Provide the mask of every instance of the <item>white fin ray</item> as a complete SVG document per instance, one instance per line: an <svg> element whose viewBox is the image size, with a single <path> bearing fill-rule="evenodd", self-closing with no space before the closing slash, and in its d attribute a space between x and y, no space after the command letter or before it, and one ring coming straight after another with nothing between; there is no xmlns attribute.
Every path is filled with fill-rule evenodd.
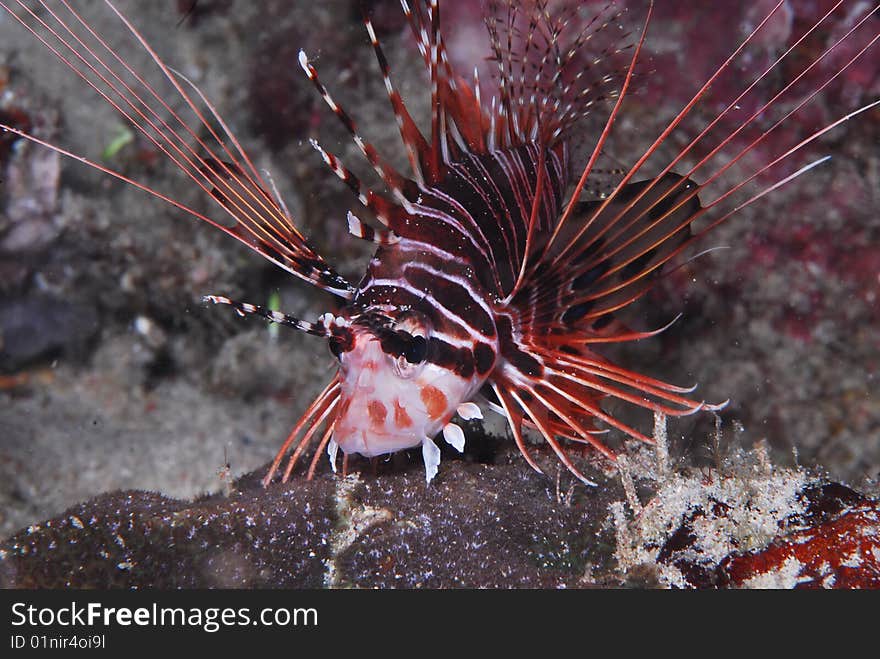
<svg viewBox="0 0 880 659"><path fill-rule="evenodd" d="M473 402L464 402L457 407L457 413L462 419L467 421L476 419L480 420L484 418L482 412L477 404Z"/></svg>
<svg viewBox="0 0 880 659"><path fill-rule="evenodd" d="M337 472L336 460L339 447L335 440L331 439L328 443L327 448L327 452L333 473L336 474Z"/></svg>
<svg viewBox="0 0 880 659"><path fill-rule="evenodd" d="M425 468L426 482L428 485L436 475L439 467L441 457L440 450L434 442L429 438L425 437L422 443L422 451Z"/></svg>
<svg viewBox="0 0 880 659"><path fill-rule="evenodd" d="M451 422L445 425L442 432L445 441L456 449L459 453L463 453L465 446L465 436L460 426Z"/></svg>

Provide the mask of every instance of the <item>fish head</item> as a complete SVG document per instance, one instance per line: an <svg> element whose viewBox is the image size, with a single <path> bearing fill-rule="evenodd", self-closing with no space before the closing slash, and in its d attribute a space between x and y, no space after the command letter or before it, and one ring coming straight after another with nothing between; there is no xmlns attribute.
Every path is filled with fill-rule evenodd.
<svg viewBox="0 0 880 659"><path fill-rule="evenodd" d="M455 363L449 363L448 356L441 354L440 342L433 336L431 322L424 314L409 310L395 319L360 319L349 324L344 343L331 341L331 349L339 359L340 396L332 440L347 454L356 453L369 457L386 454L426 444L446 426L460 405L471 398L485 379Z"/></svg>

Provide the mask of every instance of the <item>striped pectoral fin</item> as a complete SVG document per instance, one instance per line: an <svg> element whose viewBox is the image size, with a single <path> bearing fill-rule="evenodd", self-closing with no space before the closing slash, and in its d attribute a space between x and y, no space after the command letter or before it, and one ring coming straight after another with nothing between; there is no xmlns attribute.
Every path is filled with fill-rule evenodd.
<svg viewBox="0 0 880 659"><path fill-rule="evenodd" d="M595 419L607 420L614 426L614 419L599 408L600 392L573 389L561 390L532 378L525 378L513 369L508 369L508 373L499 377L494 387L500 399L520 450L532 467L542 473L527 449L521 433L521 422L537 430L568 471L586 485L595 486L594 482L585 476L573 461L572 446L589 445L610 459L615 459L615 453L598 438L604 432L595 428ZM648 439L633 431L640 438Z"/></svg>
<svg viewBox="0 0 880 659"><path fill-rule="evenodd" d="M222 160L208 157L204 159L204 163L199 170L212 185L211 195L234 216L243 213L256 213L255 219L260 219L262 213L279 211L278 205L268 192L251 179L237 164Z"/></svg>
<svg viewBox="0 0 880 659"><path fill-rule="evenodd" d="M609 459L615 460L615 453L604 440L603 436L610 428L647 443L654 443L652 438L603 408L602 403L606 398L612 398L632 406L668 416L685 416L704 409L710 410L719 409L725 404L711 405L686 397L694 390L668 384L615 366L591 353L585 345L562 344L549 339L550 335L533 334L522 326L519 333L530 335L528 344L516 344L501 351L506 360L490 378L502 412L508 419L519 448L531 465L538 469L522 440L521 423L537 429L565 467L584 483L591 483L573 462L572 445L590 446ZM568 341L575 342L580 333L572 329L567 336Z"/></svg>
<svg viewBox="0 0 880 659"><path fill-rule="evenodd" d="M674 174L667 174L661 177L624 186L611 199L582 202L566 228L567 234L543 258L541 266L533 270L533 279L527 283L515 304L519 304L536 325L563 331L580 330L593 332L599 341L616 335L638 337L617 321L616 314L641 297L655 285L662 273L680 262L677 257L692 243L691 224L704 213L698 197L699 186L690 180Z"/></svg>
<svg viewBox="0 0 880 659"><path fill-rule="evenodd" d="M612 458L614 454L603 444L592 437L591 428L587 428L580 422L579 415L572 414L567 402L558 398L537 382L521 381L518 385L512 388L509 394L520 408L533 427L537 429L563 465L584 484L594 486L594 482L587 478L573 462L569 447L565 446L560 440L574 439L575 441L589 443L605 455ZM588 404L584 400L580 406Z"/></svg>
<svg viewBox="0 0 880 659"><path fill-rule="evenodd" d="M349 299L355 291L351 284L331 267L310 245L294 224L285 207L268 193L261 184L234 163L207 157L199 171L210 185L207 189L218 204L236 221L234 225L221 227L226 231L277 265L319 287Z"/></svg>
<svg viewBox="0 0 880 659"><path fill-rule="evenodd" d="M629 184L620 189L610 199L582 202L575 211L580 220L572 223L581 227L554 263L571 263L573 273L572 288L582 290L613 278L620 282L633 281L656 273L692 237L691 224L701 213L702 207L698 195L700 188L694 181L672 173L660 177Z"/></svg>

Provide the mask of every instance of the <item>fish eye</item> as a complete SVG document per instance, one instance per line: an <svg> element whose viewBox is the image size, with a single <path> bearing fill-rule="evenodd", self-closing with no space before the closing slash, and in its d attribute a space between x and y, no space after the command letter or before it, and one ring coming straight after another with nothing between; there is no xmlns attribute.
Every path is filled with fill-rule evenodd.
<svg viewBox="0 0 880 659"><path fill-rule="evenodd" d="M395 371L399 377L406 379L412 378L421 371L427 356L428 341L424 336L418 335L408 335L401 331L397 336L406 335L406 345L403 351L396 357L393 360Z"/></svg>
<svg viewBox="0 0 880 659"><path fill-rule="evenodd" d="M430 319L420 312L413 310L408 310L399 316L392 326L397 338L398 343L394 352L397 356L393 358L393 363L398 376L406 379L414 377L421 369L426 360L428 352L428 343L432 327Z"/></svg>
<svg viewBox="0 0 880 659"><path fill-rule="evenodd" d="M417 364L423 362L427 355L427 341L424 336L414 335L412 338L402 356L411 364Z"/></svg>

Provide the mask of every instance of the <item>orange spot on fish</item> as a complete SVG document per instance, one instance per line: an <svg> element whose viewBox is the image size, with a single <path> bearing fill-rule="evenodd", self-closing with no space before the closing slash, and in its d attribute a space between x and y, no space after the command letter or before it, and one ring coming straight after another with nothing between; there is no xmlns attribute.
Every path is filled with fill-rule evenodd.
<svg viewBox="0 0 880 659"><path fill-rule="evenodd" d="M428 385L421 389L420 394L421 399L425 405L429 417L433 420L440 418L446 410L448 404L447 399L444 393L436 387Z"/></svg>
<svg viewBox="0 0 880 659"><path fill-rule="evenodd" d="M395 423L398 428L407 428L411 427L413 423L405 408L401 405L398 399L395 399L394 404L395 405L394 418Z"/></svg>
<svg viewBox="0 0 880 659"><path fill-rule="evenodd" d="M387 414L386 406L381 402L377 400L372 400L367 404L368 414L371 422L371 426L375 429L384 426L385 421Z"/></svg>

